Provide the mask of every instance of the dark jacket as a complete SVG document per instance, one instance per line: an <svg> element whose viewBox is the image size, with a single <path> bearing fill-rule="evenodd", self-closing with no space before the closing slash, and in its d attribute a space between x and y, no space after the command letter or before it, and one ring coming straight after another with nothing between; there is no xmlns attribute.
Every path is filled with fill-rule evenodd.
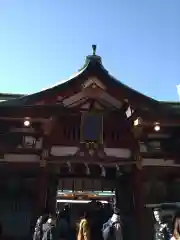
<svg viewBox="0 0 180 240"><path fill-rule="evenodd" d="M46 222L45 225L44 223L42 228L43 230L43 236L42 240L65 240L69 238L69 228L67 222L63 219L58 219L55 225L51 225L53 224Z"/></svg>
<svg viewBox="0 0 180 240"><path fill-rule="evenodd" d="M43 224L47 221L48 217L48 215L43 215L45 216L40 216L37 220L35 227L33 238L33 240L41 240L43 235L42 228Z"/></svg>
<svg viewBox="0 0 180 240"><path fill-rule="evenodd" d="M55 233L55 226L52 226L50 223L46 222L48 223L43 224L42 228L43 232L42 240L55 240L57 239Z"/></svg>
<svg viewBox="0 0 180 240"><path fill-rule="evenodd" d="M69 225L65 219L61 218L57 220L56 225L56 236L58 240L61 239L68 239L70 236L70 229Z"/></svg>

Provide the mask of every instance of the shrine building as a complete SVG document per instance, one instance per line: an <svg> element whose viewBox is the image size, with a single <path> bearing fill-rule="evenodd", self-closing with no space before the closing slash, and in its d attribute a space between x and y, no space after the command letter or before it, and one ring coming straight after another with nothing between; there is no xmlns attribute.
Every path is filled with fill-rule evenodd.
<svg viewBox="0 0 180 240"><path fill-rule="evenodd" d="M81 199L84 192L91 192L95 196L97 192L114 193L117 207L121 210L122 219L130 219L133 227L138 240L152 239L152 210L151 206L163 203L171 203L180 201L180 154L180 102L165 102L153 99L129 87L111 75L105 67L100 56L96 55L96 46L93 44L93 54L86 57L85 64L77 73L67 80L45 90L28 95L0 94L0 219L3 229L4 239L31 239L34 226L34 221L45 206L53 212L55 212L57 198L60 200L66 197L73 199L72 192L81 193ZM134 235L126 239L135 239ZM64 196L60 195L64 190ZM86 199L90 196L86 193Z"/></svg>

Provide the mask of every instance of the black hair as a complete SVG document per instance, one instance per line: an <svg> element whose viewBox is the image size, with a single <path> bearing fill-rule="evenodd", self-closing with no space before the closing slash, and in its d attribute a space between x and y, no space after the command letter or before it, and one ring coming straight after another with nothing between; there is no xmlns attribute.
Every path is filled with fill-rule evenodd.
<svg viewBox="0 0 180 240"><path fill-rule="evenodd" d="M158 211L156 212L161 212L163 210L160 208L155 208L154 207L153 212Z"/></svg>
<svg viewBox="0 0 180 240"><path fill-rule="evenodd" d="M177 236L180 236L180 214L179 210L177 210L174 217L173 222L173 235L175 236L179 235Z"/></svg>
<svg viewBox="0 0 180 240"><path fill-rule="evenodd" d="M114 208L114 214L118 215L119 217L120 215L120 209L118 208Z"/></svg>
<svg viewBox="0 0 180 240"><path fill-rule="evenodd" d="M178 210L175 212L175 218L180 218L180 209L176 209Z"/></svg>
<svg viewBox="0 0 180 240"><path fill-rule="evenodd" d="M60 218L64 218L66 213L64 209L61 209L58 213L57 219L58 218L59 219Z"/></svg>
<svg viewBox="0 0 180 240"><path fill-rule="evenodd" d="M49 214L49 212L48 208L45 208L41 210L41 215L45 215Z"/></svg>

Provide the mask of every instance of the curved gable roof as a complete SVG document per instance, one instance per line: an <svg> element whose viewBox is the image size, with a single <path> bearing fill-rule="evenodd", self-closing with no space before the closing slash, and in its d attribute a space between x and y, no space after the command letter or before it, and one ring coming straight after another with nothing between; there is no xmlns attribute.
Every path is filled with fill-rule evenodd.
<svg viewBox="0 0 180 240"><path fill-rule="evenodd" d="M145 101L148 105L154 107L159 103L156 100L146 96L143 94L129 87L112 76L105 68L102 63L101 57L95 55L95 51L93 51L93 55L86 56L86 60L84 65L76 74L71 77L66 81L57 84L49 88L36 93L18 97L17 99L14 99L3 102L0 103L1 106L17 106L32 105L41 100L45 97L49 95L54 95L60 93L69 89L74 89L76 92L76 88L80 88L84 82L89 77L95 76L106 86L109 92L110 90L113 95L115 91L117 97L121 97L121 95L125 96L129 101L133 101L133 103L135 99L140 106Z"/></svg>

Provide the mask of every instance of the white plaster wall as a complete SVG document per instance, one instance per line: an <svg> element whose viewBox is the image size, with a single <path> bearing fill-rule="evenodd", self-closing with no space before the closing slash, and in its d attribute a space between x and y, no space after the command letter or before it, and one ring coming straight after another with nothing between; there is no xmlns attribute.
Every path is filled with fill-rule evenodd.
<svg viewBox="0 0 180 240"><path fill-rule="evenodd" d="M72 146L66 147L68 146L53 146L51 149L51 154L54 156L66 156L73 155L78 151L78 147ZM104 150L107 155L107 156L123 158L129 158L131 155L131 151L129 149L123 148L105 148Z"/></svg>
<svg viewBox="0 0 180 240"><path fill-rule="evenodd" d="M53 146L51 149L51 154L54 156L69 156L73 155L78 151L78 147L72 146Z"/></svg>
<svg viewBox="0 0 180 240"><path fill-rule="evenodd" d="M108 157L109 156L113 157L126 158L130 158L131 156L131 151L129 149L123 148L105 148L104 150Z"/></svg>

